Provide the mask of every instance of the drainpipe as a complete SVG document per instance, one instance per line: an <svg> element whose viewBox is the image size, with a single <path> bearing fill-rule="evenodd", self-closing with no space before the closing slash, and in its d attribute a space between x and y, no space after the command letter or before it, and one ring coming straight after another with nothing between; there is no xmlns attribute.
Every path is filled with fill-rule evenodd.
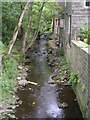
<svg viewBox="0 0 90 120"><path fill-rule="evenodd" d="M69 40L69 44L71 48L71 28L72 20L71 15L69 15L70 19L70 31Z"/></svg>
<svg viewBox="0 0 90 120"><path fill-rule="evenodd" d="M71 30L72 18L71 14L66 13L66 14L70 19L70 27L69 25L70 29L69 38L69 44L71 48Z"/></svg>

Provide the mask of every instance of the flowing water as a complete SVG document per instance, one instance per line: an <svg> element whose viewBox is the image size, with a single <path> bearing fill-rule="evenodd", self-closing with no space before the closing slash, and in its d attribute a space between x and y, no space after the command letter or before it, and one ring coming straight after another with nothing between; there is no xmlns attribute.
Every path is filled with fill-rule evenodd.
<svg viewBox="0 0 90 120"><path fill-rule="evenodd" d="M76 100L75 100L76 98L73 92L71 87L69 86L56 85L48 84L48 81L51 80L52 71L51 70L48 66L47 63L47 59L46 61L47 54L45 42L45 38L44 40L43 36L35 46L33 50L28 51L28 53L30 57L30 65L29 63L30 68L30 72L28 75L27 79L30 81L32 81L38 83L38 85L37 86L29 84L29 85L25 87L25 90L19 90L17 91L17 95L22 102L22 104L18 107L16 107L15 112L15 116L18 118L55 118L82 118L82 116L78 105ZM64 102L68 104L68 107L66 108L59 108L58 103L60 102ZM59 93L57 93L57 89L60 88Z"/></svg>

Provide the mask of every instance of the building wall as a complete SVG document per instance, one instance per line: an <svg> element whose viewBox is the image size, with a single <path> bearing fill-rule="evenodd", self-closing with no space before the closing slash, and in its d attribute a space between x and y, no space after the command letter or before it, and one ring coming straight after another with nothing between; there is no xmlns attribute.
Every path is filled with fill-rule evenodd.
<svg viewBox="0 0 90 120"><path fill-rule="evenodd" d="M70 14L72 15L71 32L71 39L74 40L76 35L76 38L79 34L80 36L80 28L87 24L87 26L90 21L90 9L85 8L84 4L84 0L79 1L81 2L67 2L65 9L65 13L67 13L69 14L64 16L64 22L65 26L64 29L65 43L64 45L65 55L67 59L70 63L71 71L77 73L78 73L79 77L79 81L80 81L74 89L74 90L76 94L77 99L81 110L84 118L89 118L89 120L90 120L90 94L90 77L89 72L90 74L90 64L89 66L90 58L90 49L86 48L88 45L80 41L71 41L71 48L69 44L68 45L69 41L69 17L68 15ZM86 90L83 90L84 89Z"/></svg>
<svg viewBox="0 0 90 120"><path fill-rule="evenodd" d="M88 27L88 20L90 19L88 19L90 16L89 11L90 13L90 9L85 8L84 4L84 0L81 1L83 2L72 2L72 39L74 39L75 33L76 30L76 35L77 37L80 33L80 28L84 26L86 24Z"/></svg>
<svg viewBox="0 0 90 120"><path fill-rule="evenodd" d="M72 19L71 22L72 20L71 25L71 39L74 39L78 37L79 34L80 36L80 28L82 28L82 27L87 25L88 28L88 23L90 23L90 8L86 8L84 2L85 4L84 0L81 0L81 2L75 2L71 1L73 2L68 2L66 3L66 7L63 9L65 9L65 13L68 13L68 15L65 15L64 20L65 18L65 37L66 35L65 39L67 43L68 42L69 36L69 31L68 33L69 29L69 24L70 26L69 21L69 16L67 16L71 14L72 18L71 16Z"/></svg>
<svg viewBox="0 0 90 120"><path fill-rule="evenodd" d="M73 41L71 42L72 46L71 48L69 47L67 47L67 51L66 56L67 59L70 63L71 72L78 73L79 79L78 77L79 81L77 85L76 86L75 88L74 86L74 91L75 91L78 102L84 118L89 118L90 120L90 95L89 97L90 91L90 76L89 78L90 67L89 63L90 57L90 49L89 49L85 47L89 46L81 41Z"/></svg>

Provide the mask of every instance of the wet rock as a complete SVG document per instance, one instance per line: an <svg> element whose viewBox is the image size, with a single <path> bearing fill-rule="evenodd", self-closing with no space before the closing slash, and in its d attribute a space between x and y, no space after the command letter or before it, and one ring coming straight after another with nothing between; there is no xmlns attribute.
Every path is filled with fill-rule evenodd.
<svg viewBox="0 0 90 120"><path fill-rule="evenodd" d="M30 72L29 68L26 72L29 73L30 73Z"/></svg>
<svg viewBox="0 0 90 120"><path fill-rule="evenodd" d="M29 64L30 63L30 59L26 59L24 62L26 63L24 64Z"/></svg>
<svg viewBox="0 0 90 120"><path fill-rule="evenodd" d="M68 82L63 84L65 86L70 86L72 85Z"/></svg>
<svg viewBox="0 0 90 120"><path fill-rule="evenodd" d="M28 68L26 67L25 69L27 73L28 69Z"/></svg>
<svg viewBox="0 0 90 120"><path fill-rule="evenodd" d="M64 83L66 81L62 80L61 83Z"/></svg>
<svg viewBox="0 0 90 120"><path fill-rule="evenodd" d="M21 77L17 77L17 79L18 81L22 79Z"/></svg>
<svg viewBox="0 0 90 120"><path fill-rule="evenodd" d="M20 99L19 101L15 103L18 105L21 105L22 103L22 101Z"/></svg>
<svg viewBox="0 0 90 120"><path fill-rule="evenodd" d="M32 88L29 88L29 90L32 90Z"/></svg>
<svg viewBox="0 0 90 120"><path fill-rule="evenodd" d="M26 91L24 90L26 89L22 88L23 91Z"/></svg>
<svg viewBox="0 0 90 120"><path fill-rule="evenodd" d="M54 63L49 62L48 65L48 66L53 67L55 66Z"/></svg>
<svg viewBox="0 0 90 120"><path fill-rule="evenodd" d="M68 107L68 104L64 102L62 103L60 103L58 104L59 108L64 108Z"/></svg>
<svg viewBox="0 0 90 120"><path fill-rule="evenodd" d="M35 105L35 102L33 102L32 105Z"/></svg>
<svg viewBox="0 0 90 120"><path fill-rule="evenodd" d="M51 68L52 65L49 61L48 66L50 66Z"/></svg>
<svg viewBox="0 0 90 120"><path fill-rule="evenodd" d="M57 75L55 74L56 75L52 75L51 78L52 80L56 79Z"/></svg>
<svg viewBox="0 0 90 120"><path fill-rule="evenodd" d="M6 110L9 106L10 105L4 102L1 102L0 105L0 109L5 109Z"/></svg>
<svg viewBox="0 0 90 120"><path fill-rule="evenodd" d="M58 71L60 74L62 71L60 67Z"/></svg>
<svg viewBox="0 0 90 120"><path fill-rule="evenodd" d="M48 54L52 54L52 49L49 49L48 52Z"/></svg>
<svg viewBox="0 0 90 120"><path fill-rule="evenodd" d="M18 103L16 106L17 107L19 107Z"/></svg>
<svg viewBox="0 0 90 120"><path fill-rule="evenodd" d="M25 80L20 80L19 82L18 80L18 85L23 86L27 85L28 83L29 85L29 81Z"/></svg>
<svg viewBox="0 0 90 120"><path fill-rule="evenodd" d="M17 90L23 90L23 87L25 86L22 86L18 85Z"/></svg>
<svg viewBox="0 0 90 120"><path fill-rule="evenodd" d="M60 76L60 79L63 81L65 77L66 76Z"/></svg>
<svg viewBox="0 0 90 120"><path fill-rule="evenodd" d="M26 78L27 76L22 75L22 80L26 80Z"/></svg>
<svg viewBox="0 0 90 120"><path fill-rule="evenodd" d="M63 89L64 88L60 88L55 91L58 92L58 93L62 91Z"/></svg>
<svg viewBox="0 0 90 120"><path fill-rule="evenodd" d="M60 80L56 80L56 82L60 84L62 82Z"/></svg>
<svg viewBox="0 0 90 120"><path fill-rule="evenodd" d="M22 75L26 77L27 75L27 73L25 73Z"/></svg>
<svg viewBox="0 0 90 120"><path fill-rule="evenodd" d="M47 53L47 58L46 56L48 63L49 61L49 57Z"/></svg>
<svg viewBox="0 0 90 120"><path fill-rule="evenodd" d="M11 96L13 97L14 100L16 96L15 95Z"/></svg>
<svg viewBox="0 0 90 120"><path fill-rule="evenodd" d="M57 83L53 80L51 80L47 82L49 83L47 84L55 84Z"/></svg>
<svg viewBox="0 0 90 120"><path fill-rule="evenodd" d="M12 119L15 119L16 118L15 115L9 114L8 113L8 117Z"/></svg>
<svg viewBox="0 0 90 120"><path fill-rule="evenodd" d="M19 70L23 70L23 68L20 64L18 67Z"/></svg>
<svg viewBox="0 0 90 120"><path fill-rule="evenodd" d="M46 115L47 113L48 117L53 118L58 118L56 117L60 118L63 118L63 114L64 114L62 109L58 109L60 108L56 105L50 104L48 107L47 111L46 109Z"/></svg>
<svg viewBox="0 0 90 120"><path fill-rule="evenodd" d="M75 103L77 100L78 99L74 99Z"/></svg>
<svg viewBox="0 0 90 120"><path fill-rule="evenodd" d="M64 73L67 74L68 73L65 69Z"/></svg>
<svg viewBox="0 0 90 120"><path fill-rule="evenodd" d="M54 72L57 73L59 69L55 69Z"/></svg>
<svg viewBox="0 0 90 120"><path fill-rule="evenodd" d="M0 114L10 112L14 111L10 109L2 109L1 111L0 109Z"/></svg>
<svg viewBox="0 0 90 120"><path fill-rule="evenodd" d="M9 106L8 109L15 109L17 107L15 106Z"/></svg>
<svg viewBox="0 0 90 120"><path fill-rule="evenodd" d="M43 54L47 54L47 51L43 51Z"/></svg>

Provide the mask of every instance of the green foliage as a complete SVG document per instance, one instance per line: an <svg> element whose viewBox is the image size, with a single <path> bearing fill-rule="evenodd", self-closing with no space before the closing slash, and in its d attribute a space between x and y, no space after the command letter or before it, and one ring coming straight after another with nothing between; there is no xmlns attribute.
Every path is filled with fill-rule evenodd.
<svg viewBox="0 0 90 120"><path fill-rule="evenodd" d="M0 82L0 93L2 90L2 100L4 100L8 101L11 96L12 96L11 94L14 89L14 87L16 83L15 79L18 72L17 67L17 66L19 62L23 57L23 54L19 55L19 51L21 50L22 40L23 42L22 38L21 40L16 39L18 40L15 42L15 46L14 46L12 51L13 55L7 55L7 51L8 45L10 42L12 38L15 27L17 25L19 16L23 6L24 6L25 3L23 2L2 2L2 37L3 35L2 40L4 44L4 46L0 41L0 53L2 53L4 54L3 59L3 67L2 66L1 64L0 69L3 68L3 70L2 73L2 80ZM41 20L39 17L39 12L42 5L42 2L34 2L32 8L31 20L30 27L28 34L28 38L27 45L30 44L33 37L37 30L40 29L38 30L42 33L49 30L51 31L48 34L50 33L51 35L52 21L53 17L54 19L55 10L59 9L59 6L57 2L46 2L43 9L41 16ZM27 27L28 17L29 7L28 7L24 15L24 17L22 23L22 27L24 30L25 31ZM38 25L39 22L39 27ZM19 46L18 44L19 42Z"/></svg>
<svg viewBox="0 0 90 120"><path fill-rule="evenodd" d="M54 18L55 12L57 9L61 9L60 8L57 2L46 2L43 9L41 16L41 20L39 16L40 12L39 12L42 5L42 2L34 2L32 8L32 12L31 16L28 16L31 17L31 21L30 28L28 34L28 44L30 44L33 38L33 36L36 32L38 30L42 33L49 30L52 31L52 19ZM3 35L2 40L4 44L8 45L10 41L12 38L14 29L18 22L18 18L22 9L22 7L23 7L25 3L23 2L6 2L8 3L3 2L2 5L2 37ZM31 9L29 9L30 5L27 9L23 18L22 25L23 30L25 31L27 29L28 15L29 10ZM38 20L39 22L39 27L38 24Z"/></svg>
<svg viewBox="0 0 90 120"><path fill-rule="evenodd" d="M14 88L16 84L16 80L15 79L18 72L17 65L18 65L18 61L16 61L16 58L12 55L8 56L10 55L5 55L3 58L3 64L2 77L0 82L0 86L1 90L0 92L3 92L1 93L2 95L2 100L9 102L8 99L9 101L11 97L12 99L12 94L14 90Z"/></svg>
<svg viewBox="0 0 90 120"><path fill-rule="evenodd" d="M55 12L58 8L59 10L59 4L56 2L47 2L44 7L42 14L42 17L40 22L41 26L40 24L41 28L40 27L41 31L48 31L48 29L51 29L52 25L52 19L53 19L55 15Z"/></svg>
<svg viewBox="0 0 90 120"><path fill-rule="evenodd" d="M60 62L59 62L60 66L63 66L61 67L62 73L64 73L65 74L65 71L66 71L68 77L70 76L69 63L66 60L65 56L62 56L60 55ZM63 54L63 51L62 54ZM60 54L61 54L61 53Z"/></svg>
<svg viewBox="0 0 90 120"><path fill-rule="evenodd" d="M71 72L70 75L70 81L69 79L70 84L74 87L77 85L78 81L78 74L73 72Z"/></svg>
<svg viewBox="0 0 90 120"><path fill-rule="evenodd" d="M8 44L10 41L12 37L14 29L18 21L18 17L21 10L21 3L19 2L14 2L16 3L12 2L3 2L2 5L2 37L3 35L2 39L3 43Z"/></svg>
<svg viewBox="0 0 90 120"><path fill-rule="evenodd" d="M3 54L5 52L5 48L4 44L0 41L0 54Z"/></svg>
<svg viewBox="0 0 90 120"><path fill-rule="evenodd" d="M85 91L86 87L87 86L83 85L82 86L81 88L82 92Z"/></svg>
<svg viewBox="0 0 90 120"><path fill-rule="evenodd" d="M60 56L60 65L67 68L68 66L68 64L65 58L65 56ZM63 54L63 50L62 53L59 54Z"/></svg>
<svg viewBox="0 0 90 120"><path fill-rule="evenodd" d="M83 38L84 38L84 42L88 44L90 44L89 42L90 40L90 27L89 29L90 25L86 25L84 26L80 29L80 33Z"/></svg>

